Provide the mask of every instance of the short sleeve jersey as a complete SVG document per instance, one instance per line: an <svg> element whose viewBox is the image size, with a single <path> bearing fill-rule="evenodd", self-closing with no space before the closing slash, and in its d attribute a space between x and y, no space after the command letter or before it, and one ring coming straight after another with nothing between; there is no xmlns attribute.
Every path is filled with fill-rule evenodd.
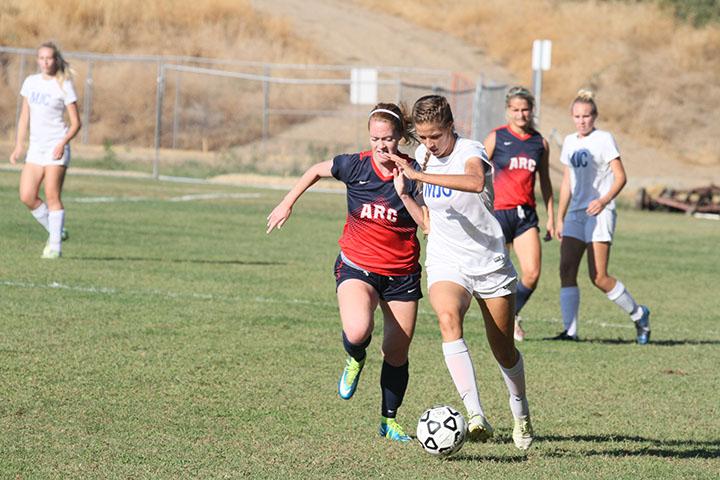
<svg viewBox="0 0 720 480"><path fill-rule="evenodd" d="M430 211L430 231L427 244L426 267L435 265L452 266L469 275L481 275L497 271L509 262L501 227L493 213L493 203L492 166L488 159L484 146L479 142L457 137L453 151L450 155L440 158L430 155L424 172L431 174L464 174L466 161L473 157L480 158L484 165L486 174L485 189L480 193L464 192L425 183L423 189L424 201ZM425 158L427 150L423 144L416 149L416 158Z"/></svg>
<svg viewBox="0 0 720 480"><path fill-rule="evenodd" d="M63 82L62 88L55 78L43 78L42 74L35 74L27 77L22 86L20 94L27 99L30 111L30 144L37 147L52 148L66 135L68 129L63 117L65 106L77 101L77 97L71 81L67 80Z"/></svg>
<svg viewBox="0 0 720 480"><path fill-rule="evenodd" d="M495 168L494 181L494 189L495 195L494 206L496 210L502 210L515 208L520 205L536 206L534 191L536 176L536 171L545 153L543 138L537 131L524 135L520 135L514 132L506 125L495 130L496 136L495 148L493 152L492 161Z"/></svg>
<svg viewBox="0 0 720 480"><path fill-rule="evenodd" d="M571 200L567 211L585 210L591 201L600 197L609 191L614 181L614 176L610 167L610 162L620 157L617 145L613 137L608 131L595 130L585 137L579 137L576 133L567 136L564 141L560 157L561 163L570 168L571 194ZM615 209L614 199L605 207L609 209Z"/></svg>
<svg viewBox="0 0 720 480"><path fill-rule="evenodd" d="M371 272L383 275L407 275L419 272L420 245L416 235L417 225L396 192L392 176L384 176L377 168L372 159L372 152L339 155L334 158L331 172L334 177L346 184L348 212L342 235L338 242L344 255L355 264ZM416 192L415 182L410 182L410 191Z"/></svg>

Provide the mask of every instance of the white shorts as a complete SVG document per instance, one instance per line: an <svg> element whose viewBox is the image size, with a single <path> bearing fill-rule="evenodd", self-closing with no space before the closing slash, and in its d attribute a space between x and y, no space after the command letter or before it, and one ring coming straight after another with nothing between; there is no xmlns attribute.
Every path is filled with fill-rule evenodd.
<svg viewBox="0 0 720 480"><path fill-rule="evenodd" d="M57 160L53 159L53 153L54 147L38 147L31 144L28 150L25 161L26 163L30 163L42 166L63 166L67 167L69 165L71 156L69 143L65 145L63 155L60 159Z"/></svg>
<svg viewBox="0 0 720 480"><path fill-rule="evenodd" d="M448 265L443 265L427 266L426 269L428 291L433 283L440 281L447 281L455 283L463 287L476 298L493 298L506 296L516 292L517 274L512 263L508 262L500 269L486 274L478 275L470 275L463 272L461 268Z"/></svg>
<svg viewBox="0 0 720 480"><path fill-rule="evenodd" d="M612 242L614 232L616 223L616 213L614 209L605 209L595 216L590 216L586 212L581 210L570 212L565 216L562 234L563 236L572 237L580 240L586 243L597 242Z"/></svg>

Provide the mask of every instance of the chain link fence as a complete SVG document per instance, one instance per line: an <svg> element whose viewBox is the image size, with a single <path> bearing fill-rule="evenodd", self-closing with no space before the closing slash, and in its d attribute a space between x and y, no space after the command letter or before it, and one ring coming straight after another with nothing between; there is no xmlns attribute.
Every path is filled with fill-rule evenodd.
<svg viewBox="0 0 720 480"><path fill-rule="evenodd" d="M401 67L362 67L375 73L370 85L358 85L352 74L360 67L343 65L303 65L237 61L196 57L123 55L64 52L75 71L74 83L78 96L83 129L74 143L79 147L72 163L100 168L138 170L156 175L165 174L204 177L220 173L243 172L297 174L311 164L341 152L367 149L367 115L372 105L353 103L353 89L370 87L377 101L402 102L409 108L418 97L431 93L445 95L451 103L458 132L464 136L482 140L491 129L504 122L504 86L472 81L459 74L444 70ZM0 47L0 123L5 141L12 142L21 105L20 86L26 76L36 72L36 50Z"/></svg>

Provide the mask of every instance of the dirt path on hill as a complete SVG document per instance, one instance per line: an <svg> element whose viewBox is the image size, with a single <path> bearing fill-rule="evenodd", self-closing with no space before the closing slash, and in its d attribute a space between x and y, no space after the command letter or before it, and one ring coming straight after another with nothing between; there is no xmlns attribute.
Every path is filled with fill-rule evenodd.
<svg viewBox="0 0 720 480"><path fill-rule="evenodd" d="M286 17L299 35L321 46L330 61L339 64L354 64L420 67L453 70L475 79L481 75L497 83L512 83L516 81L510 74L476 48L458 39L423 28L379 11L370 11L347 0L252 0L253 7L270 15ZM668 185L680 188L704 185L712 182L720 185L720 169L682 163L667 152L643 145L633 139L631 134L614 131L628 174L627 194L633 193L639 186ZM546 136L555 131L551 139L551 162L559 168L559 147L553 139L562 140L573 128L566 108L542 104L541 130ZM303 135L310 141L314 131L321 135L327 130L326 120L319 119L317 125L310 121L287 135ZM602 118L598 125L602 129Z"/></svg>

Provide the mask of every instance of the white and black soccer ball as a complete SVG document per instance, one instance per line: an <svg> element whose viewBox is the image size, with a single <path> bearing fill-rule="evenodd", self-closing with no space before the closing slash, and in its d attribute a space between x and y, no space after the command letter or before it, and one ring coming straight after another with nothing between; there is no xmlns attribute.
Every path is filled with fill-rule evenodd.
<svg viewBox="0 0 720 480"><path fill-rule="evenodd" d="M466 422L462 414L450 406L444 405L437 405L428 409L421 415L417 425L416 436L423 449L430 454L438 456L448 456L460 450L465 441L467 428Z"/></svg>

